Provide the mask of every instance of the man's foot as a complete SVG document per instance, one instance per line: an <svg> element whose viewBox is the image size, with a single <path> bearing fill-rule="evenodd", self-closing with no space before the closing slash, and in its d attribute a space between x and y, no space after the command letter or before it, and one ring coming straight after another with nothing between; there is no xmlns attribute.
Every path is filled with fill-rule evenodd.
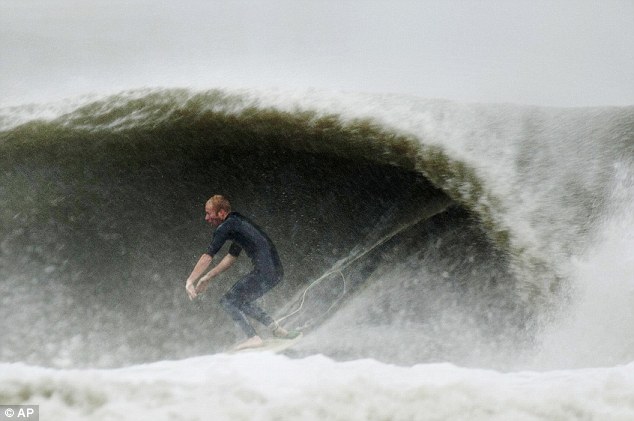
<svg viewBox="0 0 634 421"><path fill-rule="evenodd" d="M245 349L262 347L264 344L263 340L260 337L256 335L237 345L233 350L237 351Z"/></svg>

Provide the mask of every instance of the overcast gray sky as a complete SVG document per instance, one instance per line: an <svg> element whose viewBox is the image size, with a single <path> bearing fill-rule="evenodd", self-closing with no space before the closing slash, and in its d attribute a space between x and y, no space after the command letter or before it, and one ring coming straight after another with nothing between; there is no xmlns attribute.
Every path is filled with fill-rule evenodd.
<svg viewBox="0 0 634 421"><path fill-rule="evenodd" d="M312 88L367 92L394 93L471 102L505 102L559 106L634 105L634 0L299 0L0 0L0 105L62 98L92 92L111 92L130 88L171 86L201 88L252 87Z"/></svg>

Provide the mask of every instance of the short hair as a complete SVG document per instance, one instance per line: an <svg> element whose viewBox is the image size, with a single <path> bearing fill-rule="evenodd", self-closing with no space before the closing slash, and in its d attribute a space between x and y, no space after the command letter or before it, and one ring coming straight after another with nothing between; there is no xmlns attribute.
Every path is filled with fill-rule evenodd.
<svg viewBox="0 0 634 421"><path fill-rule="evenodd" d="M224 210L229 213L231 212L231 205L228 199L225 197L221 195L214 195L207 201L207 205L211 205L212 209L216 210L214 211Z"/></svg>

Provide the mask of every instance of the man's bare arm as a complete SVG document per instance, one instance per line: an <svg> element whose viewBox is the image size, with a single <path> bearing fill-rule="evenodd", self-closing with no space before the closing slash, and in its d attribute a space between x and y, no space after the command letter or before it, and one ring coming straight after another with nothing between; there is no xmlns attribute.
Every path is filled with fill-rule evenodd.
<svg viewBox="0 0 634 421"><path fill-rule="evenodd" d="M213 257L208 254L203 254L199 259L197 263L192 271L186 282L186 289L189 296L190 300L194 299L197 295L194 287L194 284L198 278L202 275L212 262Z"/></svg>
<svg viewBox="0 0 634 421"><path fill-rule="evenodd" d="M236 261L237 257L230 254L227 254L218 264L199 280L195 290L196 294L204 292L210 280L214 277L222 273L228 269Z"/></svg>

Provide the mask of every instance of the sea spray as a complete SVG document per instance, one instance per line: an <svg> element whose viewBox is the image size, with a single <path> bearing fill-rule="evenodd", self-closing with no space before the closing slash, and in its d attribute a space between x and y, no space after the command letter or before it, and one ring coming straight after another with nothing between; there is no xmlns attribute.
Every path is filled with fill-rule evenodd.
<svg viewBox="0 0 634 421"><path fill-rule="evenodd" d="M634 340L630 338L634 323L634 228L634 181L631 160L615 164L614 178L609 197L611 210L603 215L602 222L595 230L593 242L578 256L570 257L570 278L575 281L570 286L570 304L561 306L558 320L548 327L545 333L541 352L535 360L536 366L542 368L562 367L571 368L593 366L610 366L629 363L634 352Z"/></svg>
<svg viewBox="0 0 634 421"><path fill-rule="evenodd" d="M470 304L482 318L469 321L475 330L490 330L487 320L508 319L511 327L530 336L554 315L574 280L565 262L592 243L594 228L611 207L609 188L616 158L631 153L632 108L556 109L504 105L460 104L399 96L241 91L140 90L59 107L57 114L48 107L3 110L1 139L2 223L3 318L11 329L25 330L25 325L42 327L28 332L26 341L13 340L3 351L5 360L20 359L36 363L65 362L108 365L218 352L237 335L214 301L246 266L215 284L198 306L183 300L181 280L211 235L202 222L200 204L216 191L230 195L243 212L266 224L279 246L288 272L285 285L265 298L264 306L280 309L339 261L373 245L364 241L386 228L379 225L391 208L410 207L414 197L451 202L458 208L425 220L395 235L356 264L347 275L360 286L392 283L386 271L393 263L410 265L407 278L421 285L420 297L435 293L426 286L452 287L456 292L447 295L458 308ZM442 319L413 305L396 311L420 314L416 319L442 326ZM36 298L38 311L19 315L14 308L27 293ZM38 342L78 345L70 358L62 347L39 347ZM112 346L107 358L93 358L106 337ZM338 294L325 293L312 299L329 306ZM487 317L486 304L500 302L495 318ZM407 239L409 247L400 263L398 243ZM472 256L474 246L486 251L481 261ZM383 312L398 331L401 319ZM425 359L443 358L440 354L423 353ZM458 326L464 312L452 314ZM346 298L356 307L354 293ZM470 276L488 272L494 276ZM205 314L203 325L195 321Z"/></svg>

